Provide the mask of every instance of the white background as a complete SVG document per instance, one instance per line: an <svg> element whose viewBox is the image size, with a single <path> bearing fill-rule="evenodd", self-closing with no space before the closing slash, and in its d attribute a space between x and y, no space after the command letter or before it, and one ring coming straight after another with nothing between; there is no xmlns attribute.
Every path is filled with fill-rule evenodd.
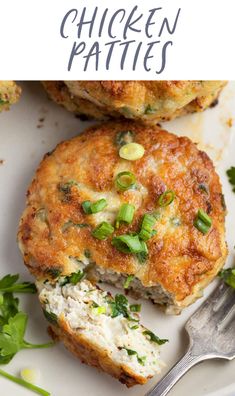
<svg viewBox="0 0 235 396"><path fill-rule="evenodd" d="M235 79L235 59L234 50L235 28L235 0L196 0L147 0L143 1L133 0L121 0L117 2L106 0L99 1L57 0L42 0L38 1L26 0L0 0L0 79L20 79L24 80L37 79L189 79ZM174 45L169 48L166 68L160 76L156 74L154 68L152 72L145 72L141 64L135 73L128 66L122 73L119 68L120 54L116 52L111 71L107 72L104 67L104 62L100 62L100 70L96 73L93 66L85 74L82 69L82 62L76 61L71 72L67 72L67 64L72 45L75 38L62 39L59 32L62 19L69 9L74 8L80 10L89 4L90 11L97 5L102 9L108 8L113 11L122 7L129 11L137 4L141 12L147 14L149 9L162 6L164 10L161 15L167 15L170 21L174 20L178 7L182 8L176 31L173 37ZM104 36L101 40L101 44L110 40ZM166 40L171 38L166 34ZM75 37L75 28L72 33ZM95 34L92 41L96 40ZM101 59L105 58L104 52Z"/></svg>

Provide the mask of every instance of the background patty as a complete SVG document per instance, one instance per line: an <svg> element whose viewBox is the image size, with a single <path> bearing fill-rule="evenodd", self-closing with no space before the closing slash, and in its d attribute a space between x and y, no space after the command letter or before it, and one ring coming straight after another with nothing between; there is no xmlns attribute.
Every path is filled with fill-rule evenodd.
<svg viewBox="0 0 235 396"><path fill-rule="evenodd" d="M17 102L20 96L21 92L21 88L14 83L16 82L10 81L0 81L0 112L3 110L8 110L11 104L13 104Z"/></svg>
<svg viewBox="0 0 235 396"><path fill-rule="evenodd" d="M43 84L49 95L54 101L63 106L70 111L96 119L118 118L123 117L140 120L146 123L155 123L159 121L169 120L187 113L198 112L205 110L206 108L216 102L218 96L221 90L226 83L223 81L66 81L62 82L48 81Z"/></svg>
<svg viewBox="0 0 235 396"><path fill-rule="evenodd" d="M56 277L61 274L71 273L90 264L93 268L93 276L120 286L129 274L136 275L128 289L142 296L175 310L179 310L194 301L200 294L202 289L217 273L224 263L227 253L224 228L225 208L219 178L215 171L211 161L205 153L200 151L188 138L176 136L157 127L145 127L128 121L120 123L109 123L91 128L76 138L60 143L55 150L45 156L38 169L27 195L27 206L21 219L18 238L20 247L26 264L32 273L38 278ZM149 253L146 262L141 263L135 255L121 253L111 243L112 236L103 241L94 238L90 232L104 220L113 224L122 202L133 203L136 209L134 219L131 225L122 225L115 231L116 235L139 231L142 216L147 212L158 211L156 226L157 234L147 242ZM141 159L132 162L120 158L119 154L120 134L131 130L134 141L144 145L145 153ZM117 191L114 182L116 175L124 170L135 173L138 188L123 192ZM209 214L213 223L209 232L204 236L194 225L194 220L200 208ZM104 197L109 205L102 211L94 215L85 215L81 203L86 200L95 201ZM158 197L167 190L173 190L177 196L168 207L158 207Z"/></svg>

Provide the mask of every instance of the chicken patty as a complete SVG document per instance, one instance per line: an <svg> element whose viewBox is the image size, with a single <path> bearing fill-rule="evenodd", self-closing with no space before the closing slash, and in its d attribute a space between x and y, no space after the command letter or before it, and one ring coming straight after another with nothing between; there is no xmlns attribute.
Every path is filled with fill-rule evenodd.
<svg viewBox="0 0 235 396"><path fill-rule="evenodd" d="M55 150L45 155L28 190L27 197L27 205L20 222L18 239L25 263L31 272L38 279L53 278L86 268L90 279L104 281L126 289L137 297L145 297L167 308L167 311L176 313L200 296L204 287L214 278L225 262L227 251L225 239L225 217L226 211L220 181L212 162L205 152L200 151L187 137L178 137L156 126L142 126L131 121L101 124L90 128L80 135L57 146ZM135 147L140 154L141 158L133 160L133 151ZM121 158L127 156L128 148L132 156L132 160Z"/></svg>
<svg viewBox="0 0 235 396"><path fill-rule="evenodd" d="M45 316L50 323L53 337L61 340L70 351L84 363L88 364L108 373L129 387L138 384L143 384L155 374L160 372L162 364L159 358L160 346L165 343L167 339L161 339L152 332L144 327L139 322L141 305L129 304L127 298L121 294L117 294L114 299L111 294L93 285L89 281L80 279L82 272L80 271L69 277L60 278L56 284L46 282L38 284L40 301L43 307Z"/></svg>
<svg viewBox="0 0 235 396"><path fill-rule="evenodd" d="M80 115L85 115L89 118L93 118L101 120L109 118L118 118L122 117L139 120L145 123L154 123L173 119L184 114L202 111L216 102L220 92L226 83L225 81L62 81L45 81L43 84L51 99L63 106L68 110Z"/></svg>
<svg viewBox="0 0 235 396"><path fill-rule="evenodd" d="M11 105L17 102L19 98L21 93L21 89L15 82L11 81L0 81L0 112L4 110L9 110L10 106Z"/></svg>

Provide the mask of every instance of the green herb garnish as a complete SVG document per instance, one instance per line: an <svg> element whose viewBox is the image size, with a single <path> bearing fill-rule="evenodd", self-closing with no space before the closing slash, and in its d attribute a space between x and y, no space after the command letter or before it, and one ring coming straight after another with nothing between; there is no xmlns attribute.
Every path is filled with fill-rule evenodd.
<svg viewBox="0 0 235 396"><path fill-rule="evenodd" d="M82 280L85 275L86 274L82 271L78 270L77 272L72 273L69 275L64 277L60 283L60 285L61 287L67 285L65 284L70 284L75 285Z"/></svg>
<svg viewBox="0 0 235 396"><path fill-rule="evenodd" d="M131 305L130 306L130 311L133 312L140 312L141 310L141 304L133 304Z"/></svg>
<svg viewBox="0 0 235 396"><path fill-rule="evenodd" d="M2 329L3 325L8 323L9 319L17 314L18 312L19 299L14 297L12 293L6 293L8 292L1 294L0 295L0 330Z"/></svg>
<svg viewBox="0 0 235 396"><path fill-rule="evenodd" d="M109 223L104 221L105 222L100 223L92 232L92 236L100 240L104 240L108 238L114 231L114 227L110 224Z"/></svg>
<svg viewBox="0 0 235 396"><path fill-rule="evenodd" d="M130 284L133 280L134 279L134 275L128 275L123 285L124 289L128 289Z"/></svg>
<svg viewBox="0 0 235 396"><path fill-rule="evenodd" d="M58 186L59 191L63 192L66 196L66 194L70 194L71 192L71 187L77 185L77 182L73 180L69 180L68 182L64 183L60 183Z"/></svg>
<svg viewBox="0 0 235 396"><path fill-rule="evenodd" d="M61 274L62 270L60 268L54 267L56 268L48 268L46 271L46 272L50 277L54 279L58 278Z"/></svg>
<svg viewBox="0 0 235 396"><path fill-rule="evenodd" d="M134 174L128 171L119 172L115 179L115 185L117 189L121 191L125 191L130 189L134 187L136 184L136 178Z"/></svg>
<svg viewBox="0 0 235 396"><path fill-rule="evenodd" d="M194 225L198 230L204 234L207 234L212 225L212 220L203 209L199 209L196 217L194 221Z"/></svg>
<svg viewBox="0 0 235 396"><path fill-rule="evenodd" d="M235 268L227 268L229 269L224 269L220 271L218 275L223 279L225 283L235 289Z"/></svg>
<svg viewBox="0 0 235 396"><path fill-rule="evenodd" d="M134 133L131 131L121 131L116 134L115 141L116 145L120 147L126 144L130 143L134 141Z"/></svg>
<svg viewBox="0 0 235 396"><path fill-rule="evenodd" d="M150 330L146 330L142 333L147 336L148 336L150 341L153 342L158 343L156 344L160 345L164 344L170 340L166 339L161 339L152 332Z"/></svg>
<svg viewBox="0 0 235 396"><path fill-rule="evenodd" d="M101 211L108 205L106 199L101 199L97 201L92 203L92 202L88 200L83 202L82 203L82 207L85 214L93 214L97 213Z"/></svg>
<svg viewBox="0 0 235 396"><path fill-rule="evenodd" d="M43 312L45 317L51 324L56 325L57 325L58 321L57 315L51 312L49 312L45 309L43 309Z"/></svg>
<svg viewBox="0 0 235 396"><path fill-rule="evenodd" d="M153 105L148 104L145 109L145 114L148 115L155 114L157 110L155 110L157 109L151 106Z"/></svg>
<svg viewBox="0 0 235 396"><path fill-rule="evenodd" d="M127 350L126 351L129 357L130 356L136 355L137 360L139 363L140 364L144 366L144 364L145 366L146 356L140 357L136 351L129 349L125 347L121 347L121 349Z"/></svg>
<svg viewBox="0 0 235 396"><path fill-rule="evenodd" d="M3 326L0 335L0 356L6 359L4 362L5 365L7 360L8 363L15 355L18 352L22 349L46 348L50 347L55 344L51 342L44 344L33 344L28 342L24 340L24 338L27 322L27 315L23 312L18 312L17 314L9 319L8 323Z"/></svg>
<svg viewBox="0 0 235 396"><path fill-rule="evenodd" d="M135 210L135 206L131 204L127 203L123 203L120 208L117 216L115 226L116 224L116 228L119 228L120 222L127 223L125 224L129 224L132 222L134 215Z"/></svg>
<svg viewBox="0 0 235 396"><path fill-rule="evenodd" d="M161 196L160 196L158 200L158 204L162 207L164 207L168 206L173 202L175 198L175 194L174 191L170 190L165 191Z"/></svg>
<svg viewBox="0 0 235 396"><path fill-rule="evenodd" d="M230 169L228 169L226 173L228 177L229 181L233 188L232 189L233 192L235 192L235 167L232 166Z"/></svg>
<svg viewBox="0 0 235 396"><path fill-rule="evenodd" d="M27 389L31 390L36 393L43 396L50 396L51 394L45 390L22 379L11 375L8 373L0 369L0 376L1 376L13 382L26 388Z"/></svg>
<svg viewBox="0 0 235 396"><path fill-rule="evenodd" d="M112 245L116 247L116 249L124 253L139 253L144 251L143 246L140 240L138 235L134 235L124 234L113 238L112 241Z"/></svg>
<svg viewBox="0 0 235 396"><path fill-rule="evenodd" d="M143 216L141 228L139 235L140 239L141 239L144 241L146 241L150 239L155 233L152 232L157 230L153 230L154 224L155 226L156 221L155 217L149 214L146 214Z"/></svg>
<svg viewBox="0 0 235 396"><path fill-rule="evenodd" d="M36 293L37 291L35 284L33 283L28 282L16 283L17 282L19 278L19 274L11 275L9 274L0 279L0 292L6 292L25 293Z"/></svg>

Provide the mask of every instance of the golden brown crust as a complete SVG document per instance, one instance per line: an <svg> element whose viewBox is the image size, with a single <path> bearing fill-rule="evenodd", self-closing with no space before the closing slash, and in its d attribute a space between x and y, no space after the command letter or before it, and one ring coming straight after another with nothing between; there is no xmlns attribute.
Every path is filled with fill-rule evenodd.
<svg viewBox="0 0 235 396"><path fill-rule="evenodd" d="M131 387L137 384L143 384L147 382L149 378L139 375L130 369L127 365L115 363L114 359L110 356L110 352L104 348L99 347L99 345L95 343L95 340L89 340L76 330L76 332L72 330L66 321L60 318L58 326L54 325L50 326L50 334L57 340L61 340L69 351L72 353L84 363L94 367L101 371L105 372L117 379L128 387Z"/></svg>
<svg viewBox="0 0 235 396"><path fill-rule="evenodd" d="M127 117L126 118L137 119L145 123L154 123L161 121L169 120L187 113L203 111L208 107L215 102L221 90L227 82L223 81L72 81L58 82L48 81L43 84L49 95L53 100L67 108L69 110L81 115L82 114L98 119Z"/></svg>
<svg viewBox="0 0 235 396"><path fill-rule="evenodd" d="M17 102L20 96L21 92L21 88L13 81L8 81L4 80L6 81L0 81L0 112L3 110L9 110L10 105L11 105Z"/></svg>
<svg viewBox="0 0 235 396"><path fill-rule="evenodd" d="M128 121L120 123L108 123L90 128L86 132L71 140L60 143L54 152L45 156L28 191L27 207L22 217L19 230L19 241L26 265L38 279L58 270L67 273L72 271L71 257L82 258L85 250L89 249L93 261L101 267L125 274L135 274L146 287L160 284L166 292L172 295L175 304L187 305L198 294L200 287L204 286L213 278L224 263L227 253L224 224L225 214L222 199L222 192L219 178L209 157L187 138L179 137L153 126L146 127ZM94 201L103 196L107 196L107 201L117 202L117 207L110 209L115 215L122 202L134 203L136 210L133 223L129 226L122 225L115 234L122 234L132 231L138 231L143 214L157 209L161 215L156 224L157 234L148 241L149 257L144 265L139 263L135 256L121 253L111 245L111 237L103 242L92 237L91 231L97 223L95 216L84 215L81 204L86 198ZM123 160L119 157L115 137L119 131L132 130L136 141L145 147L145 155L139 160L131 162ZM126 169L135 174L139 185L138 189L124 192L117 192L114 186L114 175ZM213 226L205 236L194 227L193 222L199 208L204 209L212 218ZM166 208L159 208L157 202L159 197L164 191L169 189L174 191L176 195L174 202ZM80 184L72 186L68 195L58 190L60 185L72 179ZM63 225L70 220L76 223L85 223L89 226L82 228L72 227L63 232ZM46 219L40 219L40 209L46 210ZM176 218L180 220L180 225L176 226L171 221Z"/></svg>

